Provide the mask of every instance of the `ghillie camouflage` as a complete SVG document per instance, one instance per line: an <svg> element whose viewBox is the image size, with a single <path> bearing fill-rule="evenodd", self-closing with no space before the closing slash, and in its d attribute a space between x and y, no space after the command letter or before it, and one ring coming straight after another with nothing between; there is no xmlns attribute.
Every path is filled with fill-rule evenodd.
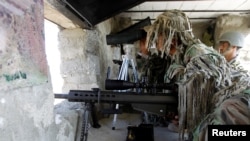
<svg viewBox="0 0 250 141"><path fill-rule="evenodd" d="M170 64L166 66L164 77L164 82L173 82L173 81L179 85L178 91L179 103L178 107L179 125L180 136L183 137L185 130L188 130L193 137L193 140L204 140L206 131L204 130L208 124L229 124L221 118L221 110L216 110L221 108L224 101L235 96L239 96L248 102L246 107L250 108L249 104L250 100L249 95L245 96L244 92L247 93L250 85L249 76L243 74L244 70L240 72L231 66L217 51L212 48L207 46L194 37L189 19L184 13L178 10L171 10L159 15L155 22L150 26L145 28L147 35L146 45L151 54L157 55L169 60ZM176 51L174 55L170 55L171 46L173 39L176 39ZM157 48L157 43L160 34L163 38L163 45L161 48ZM250 124L250 115L245 119L245 124ZM245 108L247 115L250 110Z"/></svg>

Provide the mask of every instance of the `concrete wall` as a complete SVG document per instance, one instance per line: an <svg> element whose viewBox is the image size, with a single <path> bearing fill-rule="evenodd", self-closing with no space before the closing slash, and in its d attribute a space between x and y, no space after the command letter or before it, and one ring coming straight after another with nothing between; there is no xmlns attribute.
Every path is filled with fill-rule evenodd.
<svg viewBox="0 0 250 141"><path fill-rule="evenodd" d="M107 45L106 40L106 35L110 34L116 26L112 21L114 19L111 19L97 25L95 29L89 30L79 28L71 29L64 29L59 32L59 48L61 55L61 73L64 80L63 92L67 92L71 89L82 89L89 90L96 87L104 89L104 83L107 76L107 71L109 66L111 68L111 72L110 77L115 79L118 74L118 70L119 66L113 63L113 59L121 59L121 47L114 47Z"/></svg>
<svg viewBox="0 0 250 141"><path fill-rule="evenodd" d="M225 32L229 31L233 31L235 30L243 33L245 36L249 34L250 32L250 16L246 14L247 15L241 14L242 15L236 14L226 14L228 15L223 15L217 18L216 22L215 35L215 40L219 40L217 39Z"/></svg>
<svg viewBox="0 0 250 141"><path fill-rule="evenodd" d="M109 66L111 70L110 78L116 79L117 78L119 66L113 63L113 59L121 59L121 48L107 45L106 40L106 35L120 30L117 26L123 24L117 24L118 20L110 19L106 21L99 24L92 30L88 30L79 28L69 29L60 29L58 36L59 43L58 47L60 52L61 60L61 74L63 78L64 82L62 89L63 93L68 93L71 89L86 90L90 90L93 88L99 88L104 90L104 83L107 76L107 70ZM71 141L79 138L80 136L82 117L85 108L85 104L81 103L69 102L67 100L55 105L56 125L54 131L59 130L57 137L58 140ZM99 105L101 108L106 105ZM123 28L124 25L119 27Z"/></svg>
<svg viewBox="0 0 250 141"><path fill-rule="evenodd" d="M50 76L49 76L44 44L44 33L43 24L44 20L43 13L43 0L26 0L22 1L10 0L0 1L0 41L1 45L0 50L0 123L0 141L13 141L17 140L24 141L46 141L51 140L49 127L53 122L53 99L52 86L50 82Z"/></svg>

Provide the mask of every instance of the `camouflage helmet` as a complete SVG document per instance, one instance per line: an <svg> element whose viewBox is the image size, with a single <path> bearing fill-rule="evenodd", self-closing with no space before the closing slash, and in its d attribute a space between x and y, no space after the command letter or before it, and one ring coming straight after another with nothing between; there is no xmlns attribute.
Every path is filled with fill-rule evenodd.
<svg viewBox="0 0 250 141"><path fill-rule="evenodd" d="M223 34L222 35L219 40L219 42L224 41L225 41L229 42L231 46L236 46L242 48L244 45L244 37L245 39L244 35L239 32L231 31L230 32L226 32Z"/></svg>
<svg viewBox="0 0 250 141"><path fill-rule="evenodd" d="M183 12L179 10L173 9L175 10L169 10L163 13L158 16L153 24L145 28L145 29L147 33L147 37L146 44L148 48L153 48L155 47L158 40L159 35L161 34L163 38L163 48L161 53L165 52L167 56L168 55L170 50L170 46L173 38L179 38L182 44L187 46L192 44L196 41L193 34L192 30L192 26L190 21L187 15ZM181 50L182 47L178 49Z"/></svg>

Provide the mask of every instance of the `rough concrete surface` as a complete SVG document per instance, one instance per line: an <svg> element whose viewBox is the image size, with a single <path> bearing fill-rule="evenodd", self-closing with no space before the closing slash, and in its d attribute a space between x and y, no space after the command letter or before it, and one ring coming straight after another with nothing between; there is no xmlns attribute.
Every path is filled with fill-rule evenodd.
<svg viewBox="0 0 250 141"><path fill-rule="evenodd" d="M89 122L88 126L89 126L87 141L126 141L127 136L128 132L128 126L132 126L137 127L142 123L141 116L140 112L134 112L130 113L126 112L121 113L123 114L118 114L116 120L115 125L113 121L114 119L114 115L99 116L99 124L102 126L99 128L93 128ZM55 106L55 110L56 116L55 118L56 128L60 129L59 133L57 136L57 140L64 141L79 141L80 139L81 126L82 122L82 116L84 107L84 103L63 101L63 102ZM170 131L167 127L159 126L154 126L154 141L181 141L179 138L179 134L175 132ZM114 131L112 127L115 127ZM90 121L92 119L87 119Z"/></svg>
<svg viewBox="0 0 250 141"><path fill-rule="evenodd" d="M127 127L130 126L139 126L139 125L141 122L140 118L141 116L142 115L138 114L122 113L124 114L120 114L117 116L117 120L115 126L115 130L112 130L113 124L113 115L107 118L104 118L100 120L101 128L95 129L97 128L90 128L89 132L88 141L126 141L127 136L128 132ZM158 126L154 127L154 141L179 141L179 137L178 133L173 132L167 129L167 127L163 127Z"/></svg>

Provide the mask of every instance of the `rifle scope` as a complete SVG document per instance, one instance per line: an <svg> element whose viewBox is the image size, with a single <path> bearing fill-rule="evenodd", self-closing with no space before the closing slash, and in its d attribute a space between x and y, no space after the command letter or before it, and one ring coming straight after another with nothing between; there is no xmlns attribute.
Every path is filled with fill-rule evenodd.
<svg viewBox="0 0 250 141"><path fill-rule="evenodd" d="M150 89L154 88L158 89L175 90L176 90L177 86L176 84L171 83L151 84L139 83L135 83L123 80L116 80L106 79L105 82L105 89L108 90L124 90L134 88L146 88Z"/></svg>

